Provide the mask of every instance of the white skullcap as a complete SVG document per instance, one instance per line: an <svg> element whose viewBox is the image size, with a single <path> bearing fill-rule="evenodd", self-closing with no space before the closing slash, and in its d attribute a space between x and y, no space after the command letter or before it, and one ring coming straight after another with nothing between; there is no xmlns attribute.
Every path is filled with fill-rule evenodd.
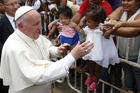
<svg viewBox="0 0 140 93"><path fill-rule="evenodd" d="M35 8L33 8L29 6L23 6L19 8L18 8L15 14L15 21L21 17L21 16L34 9Z"/></svg>

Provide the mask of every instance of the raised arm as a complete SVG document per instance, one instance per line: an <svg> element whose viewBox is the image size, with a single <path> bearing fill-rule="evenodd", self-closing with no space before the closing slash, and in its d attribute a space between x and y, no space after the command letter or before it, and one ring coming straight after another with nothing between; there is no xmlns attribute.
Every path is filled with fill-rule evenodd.
<svg viewBox="0 0 140 93"><path fill-rule="evenodd" d="M120 7L115 10L109 15L108 16L109 19L114 20L119 20L120 19L122 14L123 14L123 10L122 7Z"/></svg>
<svg viewBox="0 0 140 93"><path fill-rule="evenodd" d="M73 16L72 21L73 22L77 24L79 24L80 21L83 16L84 15L82 15L78 13L77 13Z"/></svg>
<svg viewBox="0 0 140 93"><path fill-rule="evenodd" d="M140 14L135 17L134 21L126 22L127 21L123 22L118 22L112 23L114 22L105 24L104 23L103 28L104 36L105 38L109 36L111 34L112 34L125 37L134 37L140 35L140 23L139 25L140 21ZM116 20L120 19L121 16L123 12L122 11L122 7L119 8L113 12L113 13L108 16L109 19L112 20Z"/></svg>
<svg viewBox="0 0 140 93"><path fill-rule="evenodd" d="M53 35L54 35L55 32L57 28L57 24L56 26L57 23L56 23L52 25L52 29L50 31L47 36L48 39L51 40Z"/></svg>
<svg viewBox="0 0 140 93"><path fill-rule="evenodd" d="M134 37L140 35L140 27L122 27L120 28L116 31L113 33L112 34L125 37Z"/></svg>
<svg viewBox="0 0 140 93"><path fill-rule="evenodd" d="M75 29L76 31L80 33L84 36L86 35L83 29L81 28L76 24L72 22L71 23L71 27Z"/></svg>

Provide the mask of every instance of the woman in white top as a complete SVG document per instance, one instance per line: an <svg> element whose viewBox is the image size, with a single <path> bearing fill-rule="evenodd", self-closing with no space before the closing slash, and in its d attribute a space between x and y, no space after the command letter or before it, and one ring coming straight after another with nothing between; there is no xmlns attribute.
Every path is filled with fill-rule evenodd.
<svg viewBox="0 0 140 93"><path fill-rule="evenodd" d="M123 37L119 37L119 42L118 40L119 45L118 46L119 50L119 54L121 58L125 58L134 62L137 62L139 52L140 48L140 36L137 35L140 35L140 27L137 26L139 26L140 18L140 7L139 9L140 4L140 0L122 0L122 7L117 8L112 14L107 17L112 20L118 20L120 21L115 23L116 25L112 28L115 30L108 30L105 34L108 32L112 34L118 35ZM123 69L125 73L125 78L124 76L126 91L127 89L128 93L133 93L134 91L132 90L137 90L137 93L140 93L140 74L140 69L139 69L135 67L130 66L126 64L123 64ZM106 26L108 26L113 27L109 24L106 24ZM123 38L125 37L132 37L134 38ZM137 37L134 37L135 35ZM136 89L135 87L136 85ZM130 47L127 47L128 46Z"/></svg>

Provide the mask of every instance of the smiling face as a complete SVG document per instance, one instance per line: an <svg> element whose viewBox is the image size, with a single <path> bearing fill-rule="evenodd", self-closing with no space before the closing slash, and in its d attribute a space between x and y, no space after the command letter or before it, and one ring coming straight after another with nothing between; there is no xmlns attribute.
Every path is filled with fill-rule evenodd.
<svg viewBox="0 0 140 93"><path fill-rule="evenodd" d="M122 0L122 6L125 11L130 12L137 10L139 8L140 0Z"/></svg>
<svg viewBox="0 0 140 93"><path fill-rule="evenodd" d="M20 28L21 32L22 32L28 36L29 37L35 40L39 37L40 33L41 29L42 31L41 19L40 15L36 10L32 10L30 11L26 14L24 15L25 17L24 18L24 22L20 24L23 26L20 26Z"/></svg>

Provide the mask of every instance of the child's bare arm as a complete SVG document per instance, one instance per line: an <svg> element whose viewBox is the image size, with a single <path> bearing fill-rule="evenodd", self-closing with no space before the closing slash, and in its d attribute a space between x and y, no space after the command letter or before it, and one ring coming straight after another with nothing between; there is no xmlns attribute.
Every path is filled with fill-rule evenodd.
<svg viewBox="0 0 140 93"><path fill-rule="evenodd" d="M73 27L76 31L80 33L84 36L86 35L83 29L78 26L77 24L73 23L72 22Z"/></svg>
<svg viewBox="0 0 140 93"><path fill-rule="evenodd" d="M84 21L86 20L85 17L85 15L80 21L79 26L83 28L84 26Z"/></svg>
<svg viewBox="0 0 140 93"><path fill-rule="evenodd" d="M55 32L57 28L57 25L55 23L52 27L52 28L48 34L47 37L50 41L51 40L53 35Z"/></svg>
<svg viewBox="0 0 140 93"><path fill-rule="evenodd" d="M48 28L50 31L53 26L54 25L57 23L57 20L52 21L48 26Z"/></svg>

